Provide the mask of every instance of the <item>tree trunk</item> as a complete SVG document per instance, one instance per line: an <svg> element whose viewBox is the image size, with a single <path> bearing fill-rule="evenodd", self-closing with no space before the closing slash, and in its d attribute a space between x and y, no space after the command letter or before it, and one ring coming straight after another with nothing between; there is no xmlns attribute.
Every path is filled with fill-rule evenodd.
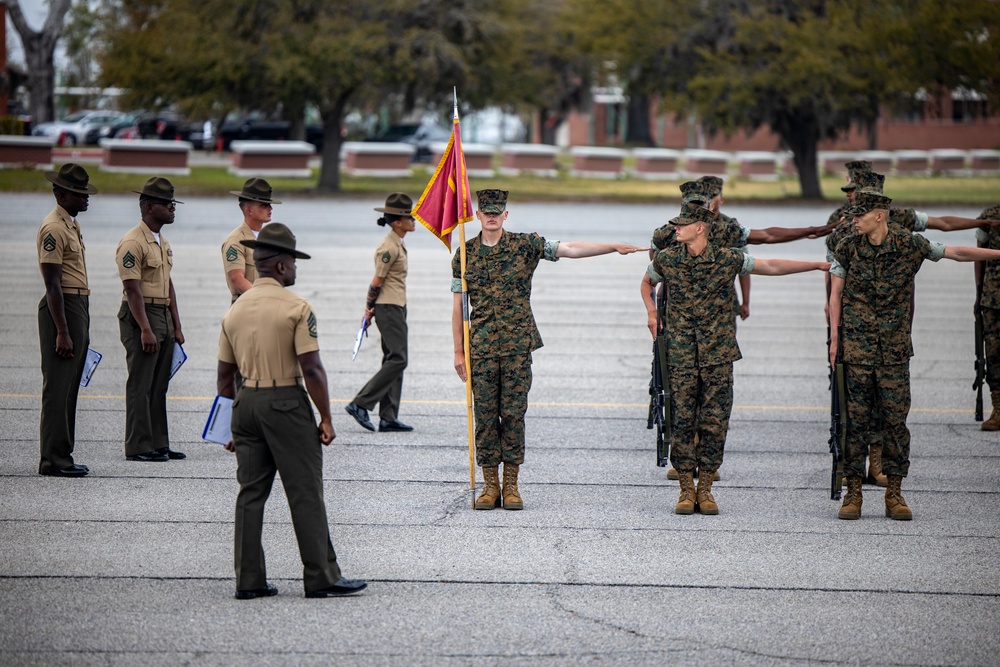
<svg viewBox="0 0 1000 667"><path fill-rule="evenodd" d="M625 142L631 145L650 147L655 145L651 130L649 97L643 94L630 94L628 105L628 121Z"/></svg>
<svg viewBox="0 0 1000 667"><path fill-rule="evenodd" d="M41 31L34 31L25 20L18 0L6 0L9 15L21 40L24 51L28 74L29 108L33 124L55 120L55 99L54 95L55 79L54 52L56 44L62 32L65 16L71 6L71 0L51 0L49 13Z"/></svg>
<svg viewBox="0 0 1000 667"><path fill-rule="evenodd" d="M341 136L342 114L342 106L337 110L321 110L324 132L319 179L317 186L317 191L333 193L340 191L340 163L339 159L342 140Z"/></svg>
<svg viewBox="0 0 1000 667"><path fill-rule="evenodd" d="M819 200L824 199L820 184L818 164L818 137L817 132L813 131L813 124L805 123L790 123L787 131L778 131L783 141L793 154L793 158L799 178L802 199Z"/></svg>

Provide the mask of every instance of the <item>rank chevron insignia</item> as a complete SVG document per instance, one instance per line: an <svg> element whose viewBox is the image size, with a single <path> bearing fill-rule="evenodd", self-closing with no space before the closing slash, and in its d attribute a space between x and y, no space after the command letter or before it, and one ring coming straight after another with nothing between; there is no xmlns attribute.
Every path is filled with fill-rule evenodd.
<svg viewBox="0 0 1000 667"><path fill-rule="evenodd" d="M226 253L226 257L227 261L232 262L237 260L239 256L236 248L232 245L230 245Z"/></svg>
<svg viewBox="0 0 1000 667"><path fill-rule="evenodd" d="M122 266L127 269L134 268L136 263L136 259L134 255L128 250L122 259Z"/></svg>
<svg viewBox="0 0 1000 667"><path fill-rule="evenodd" d="M314 314L310 312L307 322L310 337L316 338L318 337L317 326L317 320Z"/></svg>
<svg viewBox="0 0 1000 667"><path fill-rule="evenodd" d="M43 240L42 246L45 251L50 252L56 249L57 244L54 238L50 232Z"/></svg>

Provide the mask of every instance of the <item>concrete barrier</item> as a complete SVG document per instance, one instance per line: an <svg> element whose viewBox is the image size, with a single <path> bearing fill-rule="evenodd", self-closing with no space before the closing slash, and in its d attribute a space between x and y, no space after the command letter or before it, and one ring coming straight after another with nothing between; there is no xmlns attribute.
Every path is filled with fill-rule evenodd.
<svg viewBox="0 0 1000 667"><path fill-rule="evenodd" d="M411 162L417 147L410 144L399 142L345 142L341 148L341 154L344 161L344 171L349 174L363 176L390 177L408 176L412 174Z"/></svg>
<svg viewBox="0 0 1000 667"><path fill-rule="evenodd" d="M871 162L873 171L880 174L887 175L891 174L893 169L893 153L889 151L874 151L863 151L858 154L858 159Z"/></svg>
<svg viewBox="0 0 1000 667"><path fill-rule="evenodd" d="M735 154L741 176L753 181L774 181L778 180L777 166L779 157L775 152L755 151L742 151Z"/></svg>
<svg viewBox="0 0 1000 667"><path fill-rule="evenodd" d="M632 150L632 154L635 159L634 176L641 179L652 180L678 180L680 176L678 165L681 155L679 150L663 148L636 148Z"/></svg>
<svg viewBox="0 0 1000 667"><path fill-rule="evenodd" d="M967 164L968 153L966 151L957 149L934 149L930 151L931 163L931 168L934 173L953 175L967 175L970 173Z"/></svg>
<svg viewBox="0 0 1000 667"><path fill-rule="evenodd" d="M99 142L103 152L101 171L124 173L145 173L163 175L190 175L188 161L192 146L191 142L182 141L103 139Z"/></svg>
<svg viewBox="0 0 1000 667"><path fill-rule="evenodd" d="M845 167L845 163L859 159L857 151L819 151L818 157L819 161L821 174L828 176L844 176L848 173Z"/></svg>
<svg viewBox="0 0 1000 667"><path fill-rule="evenodd" d="M51 170L54 168L52 152L55 141L54 137L34 137L14 135L0 135L0 169L23 168Z"/></svg>
<svg viewBox="0 0 1000 667"><path fill-rule="evenodd" d="M605 179L615 179L623 176L622 168L626 150L610 147L576 146L570 149L570 153L573 159L573 166L571 170L571 176Z"/></svg>
<svg viewBox="0 0 1000 667"><path fill-rule="evenodd" d="M558 173L555 167L555 159L559 149L555 146L543 144L505 144L501 147L502 161L500 172L504 175L518 175L524 173L547 177L555 177Z"/></svg>
<svg viewBox="0 0 1000 667"><path fill-rule="evenodd" d="M467 173L470 177L489 178L493 177L495 173L493 162L497 147L490 144L471 143L467 144L463 143L462 147L466 162ZM449 142L433 142L430 146L432 153L431 169L436 169Z"/></svg>
<svg viewBox="0 0 1000 667"><path fill-rule="evenodd" d="M896 150L894 154L896 174L901 175L930 175L930 152L921 150Z"/></svg>
<svg viewBox="0 0 1000 667"><path fill-rule="evenodd" d="M732 156L729 152L694 149L690 149L683 152L684 162L682 173L688 177L696 177L704 175L713 175L724 179L728 177L728 165Z"/></svg>
<svg viewBox="0 0 1000 667"><path fill-rule="evenodd" d="M309 166L309 160L315 152L315 145L302 141L238 141L231 142L229 173L243 177L259 176L306 178L313 176Z"/></svg>
<svg viewBox="0 0 1000 667"><path fill-rule="evenodd" d="M970 163L970 169L973 175L995 175L1000 173L1000 150L982 149L974 149L969 151Z"/></svg>

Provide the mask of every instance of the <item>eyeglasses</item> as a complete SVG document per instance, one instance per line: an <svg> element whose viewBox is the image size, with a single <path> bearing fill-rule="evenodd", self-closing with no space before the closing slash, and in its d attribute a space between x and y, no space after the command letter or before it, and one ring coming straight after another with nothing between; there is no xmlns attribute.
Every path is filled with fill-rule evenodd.
<svg viewBox="0 0 1000 667"><path fill-rule="evenodd" d="M172 201L157 200L153 203L164 206L165 208L172 209L176 209L176 202Z"/></svg>

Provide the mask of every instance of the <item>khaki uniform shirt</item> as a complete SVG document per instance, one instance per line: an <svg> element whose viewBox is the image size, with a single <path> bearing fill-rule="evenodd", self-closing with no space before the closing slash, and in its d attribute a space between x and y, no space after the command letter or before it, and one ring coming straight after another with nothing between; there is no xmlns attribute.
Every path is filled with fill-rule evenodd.
<svg viewBox="0 0 1000 667"><path fill-rule="evenodd" d="M39 263L58 264L62 266L61 286L65 288L89 289L85 261L85 248L78 223L59 205L45 217L38 231L36 243Z"/></svg>
<svg viewBox="0 0 1000 667"><path fill-rule="evenodd" d="M980 303L982 307L1000 308L1000 260L985 261L983 266L982 291ZM977 228L976 235L978 241L988 248L995 249L1000 249L1000 229L991 226L987 232ZM985 209L978 218L983 220L1000 218L1000 205Z"/></svg>
<svg viewBox="0 0 1000 667"><path fill-rule="evenodd" d="M736 327L732 312L732 288L735 276L751 273L756 263L752 256L736 249L719 247L709 244L699 256L690 255L683 244L674 244L656 255L646 271L653 283L663 282L668 286L670 297L665 323L668 342L668 364L673 367L703 367L730 363L740 359L741 355L736 338Z"/></svg>
<svg viewBox="0 0 1000 667"><path fill-rule="evenodd" d="M241 244L241 240L252 240L256 238L253 231L245 222L233 230L223 243L221 247L222 258L227 285L234 300L239 296L229 277L229 272L235 270L242 270L246 279L252 283L256 281L258 275L253 260L253 250Z"/></svg>
<svg viewBox="0 0 1000 667"><path fill-rule="evenodd" d="M474 360L529 353L543 345L530 305L531 287L533 274L540 260L557 261L558 241L548 241L535 233L511 233L504 230L498 243L492 247L481 244L481 233L466 243L467 265L465 274L471 311L470 316L471 355ZM452 292L461 292L460 253L456 252L452 264L453 273Z"/></svg>
<svg viewBox="0 0 1000 667"><path fill-rule="evenodd" d="M299 355L319 350L316 318L308 301L282 286L278 281L272 278L259 278L251 289L246 292L232 305L223 318L218 357L220 361L236 364L246 382L260 381L262 387L272 380L286 380L301 377L302 373L298 360Z"/></svg>
<svg viewBox="0 0 1000 667"><path fill-rule="evenodd" d="M408 268L407 251L400 236L391 230L382 241L375 252L375 275L384 279L380 293L376 300L376 304L386 304L402 306L406 306L406 291L405 284Z"/></svg>
<svg viewBox="0 0 1000 667"><path fill-rule="evenodd" d="M116 263L121 281L133 279L140 280L141 292L144 298L168 299L170 295L170 275L173 262L172 251L169 243L161 231L158 244L151 230L141 221L137 226L127 232L120 241L116 253ZM128 299L123 294L123 302Z"/></svg>
<svg viewBox="0 0 1000 667"><path fill-rule="evenodd" d="M869 366L900 364L907 363L913 352L910 331L910 296L914 277L925 258L937 262L946 251L942 244L932 242L897 225L890 223L888 235L880 246L872 246L867 237L856 233L843 239L835 250L830 273L844 279L840 343L845 363Z"/></svg>

